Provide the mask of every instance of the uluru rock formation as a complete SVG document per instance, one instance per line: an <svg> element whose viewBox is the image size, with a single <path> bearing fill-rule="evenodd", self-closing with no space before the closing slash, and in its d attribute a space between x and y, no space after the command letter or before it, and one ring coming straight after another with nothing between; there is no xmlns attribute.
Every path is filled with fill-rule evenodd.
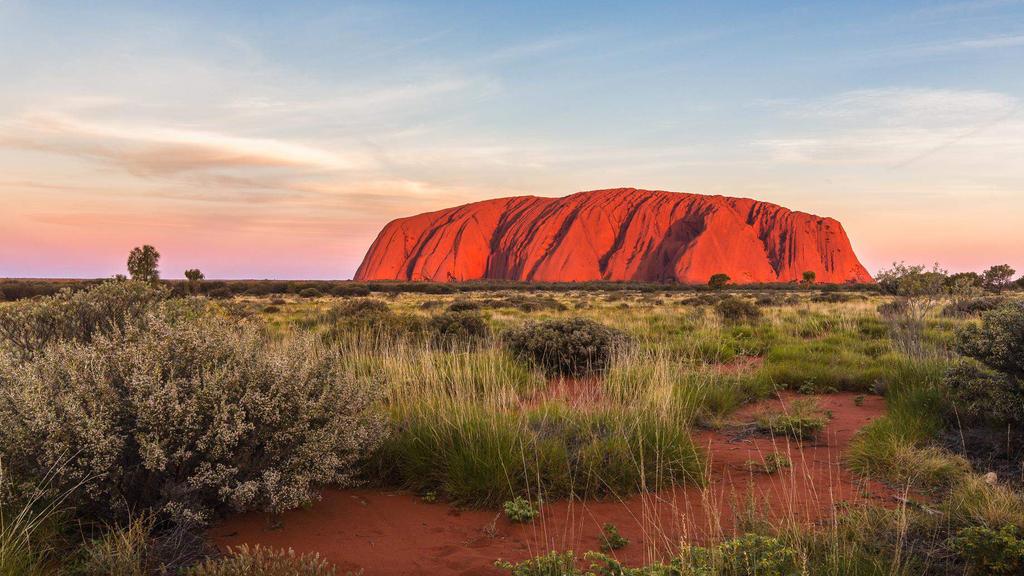
<svg viewBox="0 0 1024 576"><path fill-rule="evenodd" d="M576 193L562 198L525 196L494 199L394 220L383 228L356 273L355 280L406 280L455 281L485 279L564 282L600 280L619 281L675 281L683 283L706 283L713 274L725 273L736 283L799 281L805 271L815 272L818 283L872 282L871 277L855 255L840 222L751 199L632 189L611 189Z"/></svg>

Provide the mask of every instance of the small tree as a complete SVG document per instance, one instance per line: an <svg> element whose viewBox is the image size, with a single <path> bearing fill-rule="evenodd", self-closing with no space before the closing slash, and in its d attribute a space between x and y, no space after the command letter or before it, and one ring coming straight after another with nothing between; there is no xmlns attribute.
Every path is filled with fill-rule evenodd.
<svg viewBox="0 0 1024 576"><path fill-rule="evenodd" d="M189 284L189 289L192 294L198 294L201 282L205 279L205 275L198 269L189 269L184 272L184 274Z"/></svg>
<svg viewBox="0 0 1024 576"><path fill-rule="evenodd" d="M977 288L983 288L983 278L978 274L974 272L960 272L958 273L950 274L947 279L947 285L952 286L955 284L963 286L973 286Z"/></svg>
<svg viewBox="0 0 1024 576"><path fill-rule="evenodd" d="M813 271L804 271L802 274L802 280L804 284L814 284L816 281L816 273Z"/></svg>
<svg viewBox="0 0 1024 576"><path fill-rule="evenodd" d="M930 271L921 265L909 266L902 262L893 264L891 269L879 271L876 279L882 291L896 297L895 304L886 308L886 314L892 322L892 327L896 340L908 353L919 354L923 352L921 338L924 326L924 321L929 312L937 306L948 292L946 272L936 263Z"/></svg>
<svg viewBox="0 0 1024 576"><path fill-rule="evenodd" d="M951 306L953 310L960 310L965 303L979 296L982 291L982 279L978 274L971 272L966 273L958 273L949 276L946 281L946 285L951 301Z"/></svg>
<svg viewBox="0 0 1024 576"><path fill-rule="evenodd" d="M708 282L709 287L718 290L723 288L730 282L731 278L726 274L722 273L718 273L711 276Z"/></svg>
<svg viewBox="0 0 1024 576"><path fill-rule="evenodd" d="M1007 264L993 266L982 273L983 284L986 289L998 292L1000 292L1009 286L1016 271Z"/></svg>
<svg viewBox="0 0 1024 576"><path fill-rule="evenodd" d="M151 283L155 283L159 281L159 276L158 263L161 256L154 247L150 245L143 245L145 246L133 248L129 255L127 265L129 274L131 275L132 279Z"/></svg>

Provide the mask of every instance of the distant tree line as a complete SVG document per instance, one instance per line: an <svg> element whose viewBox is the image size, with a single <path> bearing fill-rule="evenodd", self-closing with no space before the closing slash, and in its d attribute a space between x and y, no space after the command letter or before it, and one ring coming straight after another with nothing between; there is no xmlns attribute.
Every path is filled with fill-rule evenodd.
<svg viewBox="0 0 1024 576"><path fill-rule="evenodd" d="M203 295L213 298L228 298L241 295L260 296L275 294L293 294L306 297L329 296L360 296L375 293L416 293L439 294L495 290L540 291L630 291L654 292L720 290L724 289L750 291L790 290L797 286L810 287L826 292L843 291L881 292L895 294L901 281L905 291L908 284L929 277L925 273L940 277L943 294L958 296L971 295L975 292L1000 292L1010 289L1024 290L1024 277L1013 280L1016 270L1005 264L993 266L981 273L969 272L950 274L938 269L925 271L924 267L895 264L892 269L880 271L876 278L876 284L817 284L814 271L804 271L801 281L768 283L734 284L726 273L713 274L707 284L689 284L674 282L589 281L581 282L528 282L493 280L479 280L443 283L420 281L382 281L360 282L344 280L208 280L201 270L194 268L183 271L184 280L162 279L159 268L160 254L151 244L133 248L127 260L127 271L132 279L165 286L177 295ZM54 294L62 289L83 290L101 283L106 279L58 280L0 279L0 300L14 300ZM122 274L114 278L128 278Z"/></svg>

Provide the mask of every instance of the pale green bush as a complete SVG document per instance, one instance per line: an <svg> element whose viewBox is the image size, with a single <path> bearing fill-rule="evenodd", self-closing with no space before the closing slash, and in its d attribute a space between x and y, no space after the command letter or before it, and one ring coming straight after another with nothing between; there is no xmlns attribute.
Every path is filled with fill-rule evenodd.
<svg viewBox="0 0 1024 576"><path fill-rule="evenodd" d="M568 318L533 322L509 329L502 335L506 346L516 355L532 360L549 375L579 377L604 372L610 364L614 350L625 345L628 338L623 332L585 318Z"/></svg>
<svg viewBox="0 0 1024 576"><path fill-rule="evenodd" d="M276 513L312 501L323 484L343 485L351 481L355 461L382 438L382 422L371 412L372 394L345 374L337 351L323 347L310 335L299 335L282 342L271 342L258 325L234 322L203 310L201 302L172 301L156 307L139 325L127 324L122 332L96 333L90 342L65 341L52 344L20 364L8 357L0 359L0 456L15 469L15 478L39 479L50 469L60 470L51 489L77 488L68 502L89 517L122 517L150 509L187 524L208 522L218 511L259 509ZM15 488L15 492L31 493L32 483Z"/></svg>
<svg viewBox="0 0 1024 576"><path fill-rule="evenodd" d="M167 296L167 291L142 282L130 281L109 281L85 291L75 292L66 289L54 295L15 302L0 308L0 348L5 348L20 359L28 359L51 343L62 341L89 342L96 334L111 334L140 323L154 304Z"/></svg>

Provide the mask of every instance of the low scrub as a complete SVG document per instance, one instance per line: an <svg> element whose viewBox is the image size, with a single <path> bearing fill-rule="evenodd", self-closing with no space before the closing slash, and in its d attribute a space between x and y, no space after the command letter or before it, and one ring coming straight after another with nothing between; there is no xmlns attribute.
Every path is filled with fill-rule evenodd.
<svg viewBox="0 0 1024 576"><path fill-rule="evenodd" d="M52 343L64 341L86 343L99 335L113 334L143 323L147 313L154 304L167 297L167 292L143 282L129 281L109 281L84 291L63 290L56 294L31 300L25 300L0 307L0 349L6 349L20 359L28 359Z"/></svg>
<svg viewBox="0 0 1024 576"><path fill-rule="evenodd" d="M724 321L735 323L744 322L751 323L760 320L763 314L758 305L748 299L735 296L729 296L720 300L715 306L716 310Z"/></svg>
<svg viewBox="0 0 1024 576"><path fill-rule="evenodd" d="M323 338L330 342L360 340L368 337L378 341L411 340L418 340L423 338L427 332L426 320L418 316L396 313L385 301L368 298L361 298L347 301L331 308L326 312L305 322L305 327L326 326Z"/></svg>
<svg viewBox="0 0 1024 576"><path fill-rule="evenodd" d="M480 313L473 310L461 310L459 311L447 311L431 318L428 324L432 339L435 344L445 347L475 347L488 338L490 332L486 321Z"/></svg>
<svg viewBox="0 0 1024 576"><path fill-rule="evenodd" d="M828 416L818 408L817 403L810 399L800 399L791 401L783 412L766 412L758 416L756 425L759 430L763 432L781 436L788 436L798 440L805 440L812 439L824 428L828 421Z"/></svg>
<svg viewBox="0 0 1024 576"><path fill-rule="evenodd" d="M369 409L374 396L344 373L338 352L321 347L307 334L280 343L270 342L258 325L234 322L206 311L200 302L173 301L149 311L141 328L129 324L121 333L96 333L90 342L62 341L47 346L22 364L0 357L0 455L16 477L29 483L8 488L21 493L73 491L66 504L90 518L120 517L152 510L185 525L206 523L219 512L257 509L278 512L315 500L319 485L350 483L356 460L380 441L382 425ZM39 484L48 474L52 483Z"/></svg>
<svg viewBox="0 0 1024 576"><path fill-rule="evenodd" d="M259 546L249 547L244 544L236 548L229 549L227 554L221 557L208 559L184 572L185 576L335 576L336 572L335 568L317 554L309 554L299 555L291 549L285 550L277 550Z"/></svg>
<svg viewBox="0 0 1024 576"><path fill-rule="evenodd" d="M961 317L977 315L997 309L1006 303L1006 298L999 296L981 296L981 297L958 299L943 308L942 315L946 317Z"/></svg>
<svg viewBox="0 0 1024 576"><path fill-rule="evenodd" d="M539 509L533 505L531 501L523 497L519 496L511 500L504 502L503 509L506 516L512 523L531 523L540 513Z"/></svg>
<svg viewBox="0 0 1024 576"><path fill-rule="evenodd" d="M974 575L1010 576L1024 573L1024 535L1018 527L1013 525L1007 525L997 529L981 526L968 527L958 532L954 541L954 548L965 565L967 574Z"/></svg>
<svg viewBox="0 0 1024 576"><path fill-rule="evenodd" d="M626 335L618 330L584 318L569 318L527 323L519 327L510 329L503 334L503 340L510 351L534 362L550 375L572 376L576 377L603 372L608 368L614 351L626 342Z"/></svg>
<svg viewBox="0 0 1024 576"><path fill-rule="evenodd" d="M747 534L710 547L691 547L683 550L681 554L666 563L658 562L635 568L628 568L614 558L603 553L589 552L584 555L584 559L589 561L589 570L579 568L580 561L572 551L560 552L555 551L515 564L498 560L497 566L510 572L514 576L788 576L798 576L805 573L800 552L779 538L754 534Z"/></svg>

